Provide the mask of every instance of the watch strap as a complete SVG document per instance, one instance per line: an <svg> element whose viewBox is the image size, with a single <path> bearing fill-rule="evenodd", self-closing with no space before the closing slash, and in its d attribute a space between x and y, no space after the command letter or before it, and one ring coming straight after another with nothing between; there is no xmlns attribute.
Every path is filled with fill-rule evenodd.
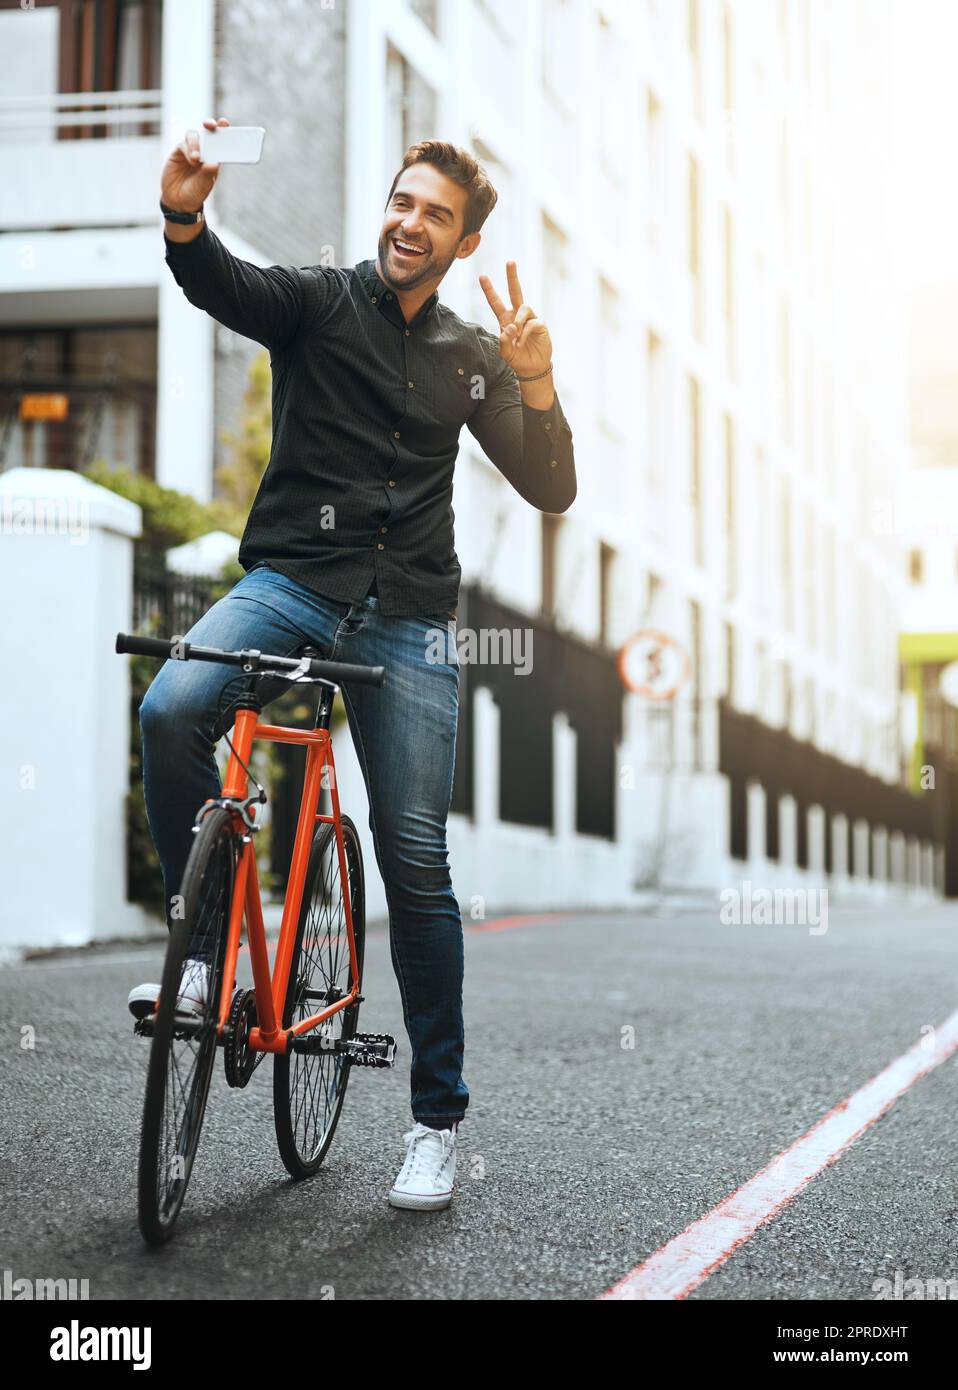
<svg viewBox="0 0 958 1390"><path fill-rule="evenodd" d="M203 215L203 207L194 212L188 212L178 211L168 207L160 199L160 208L166 220L183 225L192 225L199 221Z"/></svg>

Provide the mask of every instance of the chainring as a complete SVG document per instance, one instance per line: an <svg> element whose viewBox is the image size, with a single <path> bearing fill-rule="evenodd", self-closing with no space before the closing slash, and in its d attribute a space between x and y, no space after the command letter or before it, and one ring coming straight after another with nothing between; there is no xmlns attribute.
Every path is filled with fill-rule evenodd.
<svg viewBox="0 0 958 1390"><path fill-rule="evenodd" d="M237 990L234 995L226 1027L226 1039L224 1049L224 1067L227 1083L231 1088L243 1088L248 1084L256 1068L267 1054L262 1051L254 1051L249 1046L249 1037L251 1029L256 1026L257 1020L255 993L253 989Z"/></svg>

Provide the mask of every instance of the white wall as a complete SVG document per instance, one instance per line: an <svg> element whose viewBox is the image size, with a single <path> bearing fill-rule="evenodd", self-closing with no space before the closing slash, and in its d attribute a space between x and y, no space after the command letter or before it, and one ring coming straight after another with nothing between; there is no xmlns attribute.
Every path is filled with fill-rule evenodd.
<svg viewBox="0 0 958 1390"><path fill-rule="evenodd" d="M130 708L128 659L115 653L116 633L130 630L132 603L132 541L140 532L140 508L71 472L17 468L0 475L0 574L5 652L0 730L0 816L4 854L4 883L0 903L0 949L45 947L134 934L149 924L143 913L126 902L126 799L128 787Z"/></svg>

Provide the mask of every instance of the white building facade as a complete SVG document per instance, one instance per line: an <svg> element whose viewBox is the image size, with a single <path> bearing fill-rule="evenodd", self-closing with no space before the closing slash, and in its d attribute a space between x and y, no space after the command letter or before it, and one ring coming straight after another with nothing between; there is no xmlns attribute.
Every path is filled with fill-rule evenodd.
<svg viewBox="0 0 958 1390"><path fill-rule="evenodd" d="M500 194L476 255L453 268L440 293L462 317L493 326L478 274L504 288L506 259L516 259L526 298L548 322L555 345L556 383L575 438L579 496L568 514L548 517L522 501L464 431L455 484L456 540L465 582L610 660L629 635L651 626L683 644L693 673L668 722L638 695L626 693L612 759L614 830L603 836L577 830L577 716L552 710L552 824L520 826L499 816L501 708L479 679L470 710L471 811L450 817L450 851L459 899L520 907L632 902L645 883L714 891L741 876L791 884L828 881L861 891L934 890L932 837L889 804L881 823L764 776L762 765L731 768L722 745L725 707L860 777L860 803L871 785L898 790L904 761L896 638L903 566L882 515L906 456L904 339L888 241L889 185L882 166L893 113L887 94L895 34L880 0L338 0L265 6L252 0L143 0L120 7L127 37L92 125L90 101L64 91L63 5L0 8L8 78L0 105L0 307L5 348L2 383L8 404L33 380L23 329L137 330L144 373L154 372L153 416L103 390L96 436L108 456L204 500L211 496L220 429L233 420L252 346L189 306L162 259L158 172L167 151L208 113L268 127L262 167L226 171L209 204L211 223L232 251L260 264L317 261L328 246L342 265L374 255L386 192L408 143L435 135L474 150ZM8 408L0 466L78 467L88 429L60 441L51 422L14 420ZM71 121L81 138L56 138Z"/></svg>

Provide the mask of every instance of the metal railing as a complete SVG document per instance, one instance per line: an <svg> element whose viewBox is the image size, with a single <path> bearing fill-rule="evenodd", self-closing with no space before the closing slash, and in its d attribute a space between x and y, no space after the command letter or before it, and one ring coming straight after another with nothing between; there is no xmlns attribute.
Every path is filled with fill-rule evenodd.
<svg viewBox="0 0 958 1390"><path fill-rule="evenodd" d="M158 133L161 113L161 89L106 92L56 93L34 96L0 97L0 139L8 141L26 133L38 131L49 134L55 131L84 128L93 133L79 138L131 137Z"/></svg>
<svg viewBox="0 0 958 1390"><path fill-rule="evenodd" d="M193 576L176 573L167 569L163 559L138 546L134 551L133 632L144 635L171 636L185 634L219 597L217 581L205 576Z"/></svg>

